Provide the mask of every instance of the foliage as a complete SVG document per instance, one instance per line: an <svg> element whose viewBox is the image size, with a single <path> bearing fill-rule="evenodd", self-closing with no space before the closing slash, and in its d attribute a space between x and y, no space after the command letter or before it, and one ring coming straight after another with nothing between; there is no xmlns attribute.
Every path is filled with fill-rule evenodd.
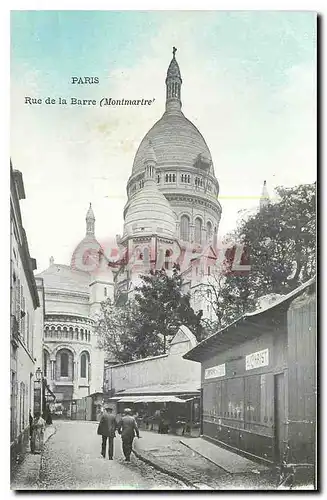
<svg viewBox="0 0 327 500"><path fill-rule="evenodd" d="M234 272L232 266L232 255L227 255L222 268L217 270L211 281L211 286L213 293L212 304L217 315L216 328L221 328L246 312L255 308L260 297L271 294L286 294L316 274L316 209L315 184L308 184L290 188L278 187L276 191L279 198L278 202L269 204L258 212L241 221L237 229L227 239L232 246L231 253L234 244L243 245L244 253L244 263L248 263L252 266L249 272Z"/></svg>
<svg viewBox="0 0 327 500"><path fill-rule="evenodd" d="M203 338L204 330L201 320L201 314L195 314L190 304L190 296L182 293L182 279L178 267L175 266L171 275L164 270L153 271L146 275L141 276L143 284L135 288L135 297L123 306L118 306L109 300L109 299L101 304L101 312L97 321L96 329L99 339L100 346L113 355L117 361L124 362L162 354L166 351L168 342L177 332L180 325L187 325L199 340Z"/></svg>

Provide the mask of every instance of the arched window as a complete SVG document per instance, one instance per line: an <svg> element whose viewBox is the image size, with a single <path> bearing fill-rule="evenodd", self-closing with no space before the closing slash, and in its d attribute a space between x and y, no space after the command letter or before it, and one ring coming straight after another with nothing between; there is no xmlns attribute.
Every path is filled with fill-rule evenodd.
<svg viewBox="0 0 327 500"><path fill-rule="evenodd" d="M202 221L200 218L196 218L195 221L195 242L200 244L201 242L202 223Z"/></svg>
<svg viewBox="0 0 327 500"><path fill-rule="evenodd" d="M207 242L210 242L212 238L212 225L210 221L208 221L206 226L207 232L206 236Z"/></svg>
<svg viewBox="0 0 327 500"><path fill-rule="evenodd" d="M68 353L64 352L62 352L60 358L60 376L63 377L68 377L68 362L69 358L68 357Z"/></svg>
<svg viewBox="0 0 327 500"><path fill-rule="evenodd" d="M180 229L180 236L182 241L189 241L189 231L190 221L188 216L187 215L183 215L181 218Z"/></svg>
<svg viewBox="0 0 327 500"><path fill-rule="evenodd" d="M87 358L85 353L84 352L81 356L81 360L80 373L81 378L86 378L87 370Z"/></svg>
<svg viewBox="0 0 327 500"><path fill-rule="evenodd" d="M48 353L45 349L43 352L43 369L44 377L47 378L48 361Z"/></svg>

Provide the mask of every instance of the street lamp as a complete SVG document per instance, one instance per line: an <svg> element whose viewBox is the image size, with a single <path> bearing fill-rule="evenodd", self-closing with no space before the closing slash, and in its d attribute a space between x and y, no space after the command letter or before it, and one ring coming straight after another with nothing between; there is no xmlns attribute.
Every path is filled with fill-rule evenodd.
<svg viewBox="0 0 327 500"><path fill-rule="evenodd" d="M42 371L40 367L39 366L35 373L36 380L39 382L41 381L42 375Z"/></svg>
<svg viewBox="0 0 327 500"><path fill-rule="evenodd" d="M39 366L35 373L34 392L34 413L38 412L42 414L42 385L42 371L40 367Z"/></svg>

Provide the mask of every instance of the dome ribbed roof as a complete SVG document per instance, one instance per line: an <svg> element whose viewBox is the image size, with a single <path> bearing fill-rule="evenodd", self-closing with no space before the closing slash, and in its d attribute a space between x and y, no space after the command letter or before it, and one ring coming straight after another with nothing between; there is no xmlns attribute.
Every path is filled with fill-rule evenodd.
<svg viewBox="0 0 327 500"><path fill-rule="evenodd" d="M204 139L198 130L184 115L180 110L178 113L165 113L162 117L150 130L143 139L136 153L133 166L132 174L144 170L144 163L149 141L150 141L155 151L158 166L170 165L175 166L181 165L186 166L193 166L195 160L199 154L203 154L207 159L211 161L211 155L208 147Z"/></svg>
<svg viewBox="0 0 327 500"><path fill-rule="evenodd" d="M154 180L146 180L143 188L132 197L126 213L124 227L124 236L140 236L146 234L154 234L171 238L175 236L176 226L176 217L166 197L159 191Z"/></svg>

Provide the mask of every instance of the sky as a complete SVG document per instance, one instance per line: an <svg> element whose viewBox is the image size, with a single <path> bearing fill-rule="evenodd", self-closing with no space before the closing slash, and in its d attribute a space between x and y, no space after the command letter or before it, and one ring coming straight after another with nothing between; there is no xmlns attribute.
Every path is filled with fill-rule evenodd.
<svg viewBox="0 0 327 500"><path fill-rule="evenodd" d="M31 254L38 261L38 272L46 268L52 255L57 263L68 264L75 247L85 234L85 214L91 201L95 213L97 239L101 243L123 232L123 209L127 200L126 187L137 148L145 134L164 112L165 96L165 79L173 44L178 49L176 55L183 79L182 92L183 112L200 130L210 149L220 189L219 199L222 206L222 217L219 229L220 237L234 228L239 215L257 206L264 179L273 198L275 186L292 186L316 181L316 16L314 12L252 11L237 12L217 11L12 11L11 16L11 139L10 152L14 168L23 172L26 198L20 202ZM82 107L54 104L25 104L25 96L43 100L75 97L79 99L156 99L149 107ZM72 76L98 76L99 84L72 85Z"/></svg>

